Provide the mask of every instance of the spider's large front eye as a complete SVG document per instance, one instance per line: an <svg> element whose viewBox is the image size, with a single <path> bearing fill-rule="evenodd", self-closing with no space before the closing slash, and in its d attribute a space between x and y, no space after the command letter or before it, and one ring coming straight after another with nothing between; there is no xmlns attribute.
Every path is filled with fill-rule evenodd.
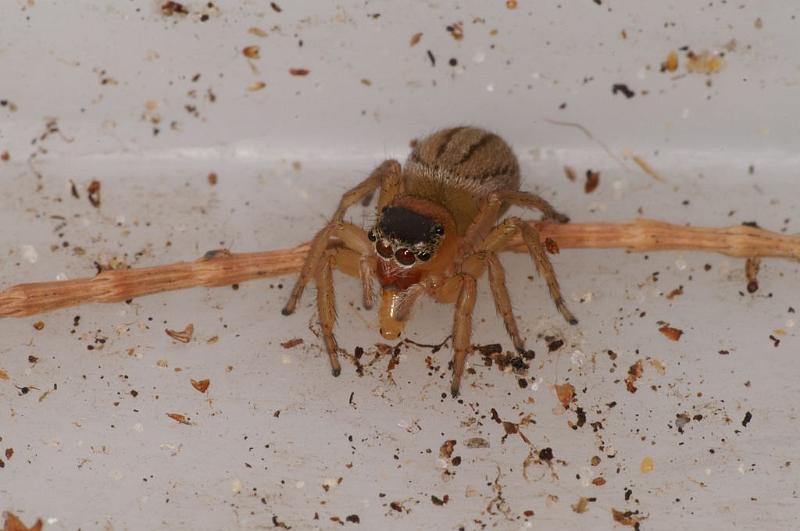
<svg viewBox="0 0 800 531"><path fill-rule="evenodd" d="M384 258L391 258L393 254L392 247L384 239L376 243L376 250L379 255Z"/></svg>
<svg viewBox="0 0 800 531"><path fill-rule="evenodd" d="M373 242L376 241L376 237L374 231L370 230L368 233L368 239Z"/></svg>
<svg viewBox="0 0 800 531"><path fill-rule="evenodd" d="M396 260L402 265L408 266L413 264L415 262L416 258L413 252L405 248L401 248L396 251L394 255Z"/></svg>
<svg viewBox="0 0 800 531"><path fill-rule="evenodd" d="M445 231L444 227L442 225L438 225L438 223L434 228L434 232L435 234L440 236L444 235Z"/></svg>
<svg viewBox="0 0 800 531"><path fill-rule="evenodd" d="M417 254L417 258L422 261L427 261L431 258L431 254L428 252L423 251Z"/></svg>

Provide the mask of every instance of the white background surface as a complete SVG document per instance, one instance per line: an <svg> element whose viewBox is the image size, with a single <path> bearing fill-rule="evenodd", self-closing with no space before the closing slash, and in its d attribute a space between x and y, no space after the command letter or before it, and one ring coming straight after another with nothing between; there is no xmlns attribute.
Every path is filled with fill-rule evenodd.
<svg viewBox="0 0 800 531"><path fill-rule="evenodd" d="M798 265L778 260L763 263L758 293L746 295L742 261L704 254L565 250L553 260L579 327L564 326L525 256L505 256L515 309L529 347L536 351L526 387L473 354L461 402L446 398L449 352L405 345L390 380L384 355L359 378L351 362L334 380L314 328L313 289L292 318L279 313L293 278L163 294L120 304L79 307L32 318L0 321L0 366L11 378L0 382L0 448L15 450L0 471L0 509L13 511L29 523L42 516L50 529L266 529L281 521L294 529L339 528L332 519L356 515L366 529L612 528L611 509L640 511L645 529L797 528L798 380ZM195 259L211 248L249 251L288 247L308 239L327 219L341 194L387 156L404 158L410 140L449 124L468 123L496 130L515 146L525 173L525 187L542 194L577 221L621 221L643 216L679 223L721 226L753 221L770 230L798 232L798 9L788 2L573 2L522 2L512 11L502 2L279 2L282 13L263 2L186 2L190 15L165 17L156 2L6 1L0 7L0 148L11 160L1 163L0 229L2 284L92 276L95 262L117 257L135 267ZM358 309L358 283L337 277L340 344L350 351L361 345L370 360L380 339L373 314ZM725 52L726 69L710 76L686 73L684 51L676 73L658 72L669 51L681 48ZM437 344L449 334L451 309L426 301L406 330L419 343ZM476 312L474 343L510 346L483 282ZM533 420L521 429L537 450L551 446L557 461L523 468L532 448L491 419L492 408L505 421ZM605 153L600 141L620 159L637 152L665 177L664 184ZM579 391L569 412L559 405L552 386L569 382ZM645 370L634 395L624 388L628 367L641 358ZM179 345L163 332L194 323L195 340ZM600 187L587 195L580 180L587 168L601 171ZM85 189L94 178L103 183L100 209L90 206ZM670 342L657 331L662 321L685 331L679 342ZM460 464L439 457L439 447L452 438ZM592 132L595 142L575 128L555 126L547 120L578 122ZM207 396L191 388L189 378L212 380ZM550 354L544 336L562 337L566 345ZM193 426L180 425L166 416L173 411L190 416ZM580 497L595 498L581 515L570 508ZM622 82L637 93L630 100L610 88ZM261 59L247 60L241 50L259 44ZM586 412L587 424L573 431L577 406ZM455 40L446 26L463 22L463 40ZM564 163L578 169L579 183L564 178ZM351 219L368 224L372 213L355 209ZM678 431L678 414L701 415ZM474 436L488 440L489 448L467 448ZM300 337L305 344L286 350L279 343ZM645 457L653 458L653 472L640 472ZM308 68L305 78L289 75L289 68ZM208 172L219 174L218 186L208 185ZM42 137L52 119L60 130ZM680 285L684 295L664 297ZM450 499L436 507L430 496Z"/></svg>

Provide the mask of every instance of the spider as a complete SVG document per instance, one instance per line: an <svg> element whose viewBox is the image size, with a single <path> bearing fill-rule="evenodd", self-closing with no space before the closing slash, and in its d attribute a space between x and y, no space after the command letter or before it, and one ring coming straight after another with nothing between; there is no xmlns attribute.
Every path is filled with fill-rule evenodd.
<svg viewBox="0 0 800 531"><path fill-rule="evenodd" d="M539 209L546 219L564 223L570 220L537 195L520 190L520 174L517 160L508 144L496 134L473 127L454 127L437 131L415 144L403 168L397 160L385 160L362 182L344 194L332 219L315 236L304 264L282 313L286 315L293 313L306 285L313 277L317 287L317 306L322 335L334 376L339 376L338 346L334 333L336 317L332 271L334 267L361 280L364 309L371 309L374 303L372 279L376 277L381 287L379 316L380 332L388 340L399 338L415 302L425 293L440 303L456 303L452 331L453 352L451 392L454 397L458 395L466 357L471 349L472 315L476 297L476 279L486 271L496 308L517 351L524 352L525 346L513 314L503 268L496 255L519 233L538 271L547 283L550 295L561 315L572 325L578 322L564 302L555 273L535 227L518 217L501 218L510 205ZM377 221L369 231L344 220L345 212L356 203L368 201L377 189Z"/></svg>

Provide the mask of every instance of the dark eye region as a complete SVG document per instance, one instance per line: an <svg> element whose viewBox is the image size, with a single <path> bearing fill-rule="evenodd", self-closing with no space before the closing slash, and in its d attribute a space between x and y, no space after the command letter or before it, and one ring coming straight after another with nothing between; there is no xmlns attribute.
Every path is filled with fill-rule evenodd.
<svg viewBox="0 0 800 531"><path fill-rule="evenodd" d="M431 218L402 207L387 207L382 211L378 224L379 232L392 239L410 244L427 243L433 243L444 234L444 227Z"/></svg>
<svg viewBox="0 0 800 531"><path fill-rule="evenodd" d="M378 255L385 259L394 258L400 265L407 266L411 266L418 260L425 262L431 259L431 253L427 251L420 251L416 253L408 248L402 247L396 250L392 246L387 240L382 239L375 242L375 249Z"/></svg>
<svg viewBox="0 0 800 531"><path fill-rule="evenodd" d="M402 248L397 250L394 254L396 260L402 265L408 266L413 264L415 262L416 258L413 252L406 248Z"/></svg>
<svg viewBox="0 0 800 531"><path fill-rule="evenodd" d="M375 249L377 253L382 257L387 259L393 257L393 250L391 246L385 240L381 240L376 243Z"/></svg>

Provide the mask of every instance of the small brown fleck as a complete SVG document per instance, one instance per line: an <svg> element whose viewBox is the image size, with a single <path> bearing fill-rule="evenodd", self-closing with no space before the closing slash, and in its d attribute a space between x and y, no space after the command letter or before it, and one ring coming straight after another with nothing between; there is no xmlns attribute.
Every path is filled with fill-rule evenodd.
<svg viewBox="0 0 800 531"><path fill-rule="evenodd" d="M178 2L174 1L168 1L161 5L161 11L163 15L167 16L171 16L177 14L185 15L189 13L188 9L182 4Z"/></svg>
<svg viewBox="0 0 800 531"><path fill-rule="evenodd" d="M304 342L303 338L294 338L280 343L281 346L286 349L290 349L296 346L303 344Z"/></svg>
<svg viewBox="0 0 800 531"><path fill-rule="evenodd" d="M576 170L573 167L566 165L564 167L564 172L566 176L571 182L575 182L577 178Z"/></svg>
<svg viewBox="0 0 800 531"><path fill-rule="evenodd" d="M0 160L2 160L4 162L8 162L10 159L10 155L8 151L3 151L1 155L0 153Z"/></svg>
<svg viewBox="0 0 800 531"><path fill-rule="evenodd" d="M254 59L260 59L260 47L257 45L251 45L245 47L242 52L247 58Z"/></svg>
<svg viewBox="0 0 800 531"><path fill-rule="evenodd" d="M683 293L683 286L679 286L679 287L674 289L668 294L665 297L669 300L675 299L674 298L682 295Z"/></svg>
<svg viewBox="0 0 800 531"><path fill-rule="evenodd" d="M632 393L635 393L637 390L635 383L642 375L644 370L642 360L638 360L633 364L629 367L628 375L625 380L627 390Z"/></svg>
<svg viewBox="0 0 800 531"><path fill-rule="evenodd" d="M89 202L93 207L98 208L100 207L101 201L100 197L101 183L96 180L92 180L89 185L87 189Z"/></svg>
<svg viewBox="0 0 800 531"><path fill-rule="evenodd" d="M10 461L13 456L14 452L14 449L12 448L6 448L4 454L6 458L7 461Z"/></svg>
<svg viewBox="0 0 800 531"><path fill-rule="evenodd" d="M306 76L310 73L310 70L303 68L290 68L289 73L293 76L297 76L301 77Z"/></svg>
<svg viewBox="0 0 800 531"><path fill-rule="evenodd" d="M441 445L439 453L440 457L448 459L452 456L454 449L455 445L457 444L457 440L447 440Z"/></svg>
<svg viewBox="0 0 800 531"><path fill-rule="evenodd" d="M208 379L199 380L190 379L191 385L198 391L202 393L206 393L210 385L210 380Z"/></svg>
<svg viewBox="0 0 800 531"><path fill-rule="evenodd" d="M173 420L179 423L186 425L190 425L192 424L185 415L177 413L167 413L166 415Z"/></svg>
<svg viewBox="0 0 800 531"><path fill-rule="evenodd" d="M431 495L431 500L433 504L438 506L442 506L448 502L449 500L449 496L445 495L441 498L438 497L434 495Z"/></svg>
<svg viewBox="0 0 800 531"><path fill-rule="evenodd" d="M267 85L265 82L261 81L257 81L247 87L247 91L252 92L256 92L261 90L265 88Z"/></svg>
<svg viewBox="0 0 800 531"><path fill-rule="evenodd" d="M588 509L588 499L585 497L580 497L578 501L571 505L572 510L576 513L580 514L586 512Z"/></svg>
<svg viewBox="0 0 800 531"><path fill-rule="evenodd" d="M480 437L474 437L469 439L464 443L466 447L474 449L477 448L489 448L490 444L488 440L484 438Z"/></svg>
<svg viewBox="0 0 800 531"><path fill-rule="evenodd" d="M208 182L211 186L215 186L218 182L218 175L214 172L212 172L207 175Z"/></svg>
<svg viewBox="0 0 800 531"><path fill-rule="evenodd" d="M584 187L585 194L591 193L598 187L600 179L600 172L589 169L586 172L586 181Z"/></svg>
<svg viewBox="0 0 800 531"><path fill-rule="evenodd" d="M178 341L184 343L189 343L192 338L194 330L194 326L190 323L181 331L177 331L169 329L165 329L166 334Z"/></svg>
<svg viewBox="0 0 800 531"><path fill-rule="evenodd" d="M674 328L667 325L664 325L659 328L659 332L661 332L664 336L673 341L678 341L681 337L684 332L680 329Z"/></svg>
<svg viewBox="0 0 800 531"><path fill-rule="evenodd" d="M544 242L545 248L550 254L559 254L560 249L556 241L549 237L547 237Z"/></svg>
<svg viewBox="0 0 800 531"><path fill-rule="evenodd" d="M624 526L633 527L638 530L644 517L640 516L639 515L638 511L622 511L612 508L612 516L614 520Z"/></svg>
<svg viewBox="0 0 800 531"><path fill-rule="evenodd" d="M575 395L575 389L573 385L569 383L563 384L555 384L555 388L556 394L559 400L564 408L568 408Z"/></svg>
<svg viewBox="0 0 800 531"><path fill-rule="evenodd" d="M3 531L42 531L44 524L41 519L37 519L33 526L29 528L14 514L10 512L3 512L4 522ZM4 466L3 460L0 460L0 469Z"/></svg>
<svg viewBox="0 0 800 531"><path fill-rule="evenodd" d="M270 5L273 10L278 13L280 13L282 12L282 8L276 3L275 2L271 2Z"/></svg>
<svg viewBox="0 0 800 531"><path fill-rule="evenodd" d="M678 56L677 52L673 50L669 52L667 58L661 65L661 72L673 72L677 70L678 66Z"/></svg>
<svg viewBox="0 0 800 531"><path fill-rule="evenodd" d="M266 38L268 36L267 32L262 29L258 27L251 27L248 29L248 33L262 38Z"/></svg>
<svg viewBox="0 0 800 531"><path fill-rule="evenodd" d="M517 0L506 0L506 5L507 9L512 10L516 9L518 7L518 3Z"/></svg>
<svg viewBox="0 0 800 531"><path fill-rule="evenodd" d="M455 40L459 41L463 39L464 35L463 30L463 22L458 22L453 24L446 27L447 30Z"/></svg>
<svg viewBox="0 0 800 531"><path fill-rule="evenodd" d="M41 320L34 323L33 322L33 327L37 330L41 330L45 328L45 323Z"/></svg>
<svg viewBox="0 0 800 531"><path fill-rule="evenodd" d="M421 32L420 32L413 34L410 40L409 45L412 47L416 45L420 42L423 35L423 33Z"/></svg>

